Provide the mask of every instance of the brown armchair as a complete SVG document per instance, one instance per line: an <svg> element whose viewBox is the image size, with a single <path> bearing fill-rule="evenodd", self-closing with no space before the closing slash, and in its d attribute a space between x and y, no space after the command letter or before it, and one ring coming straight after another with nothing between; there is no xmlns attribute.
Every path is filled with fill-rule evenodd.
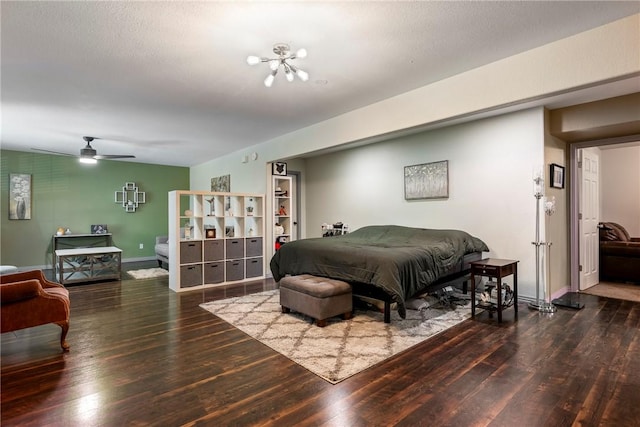
<svg viewBox="0 0 640 427"><path fill-rule="evenodd" d="M640 282L640 238L632 238L624 227L616 223L610 222L603 222L599 224L600 256L600 278L606 280L628 282Z"/></svg>
<svg viewBox="0 0 640 427"><path fill-rule="evenodd" d="M59 325L62 329L60 343L63 351L68 351L69 347L66 341L66 336L69 328L70 308L69 294L67 289L61 285L47 280L40 270L29 271L3 275L0 276L0 328L2 333L52 323Z"/></svg>

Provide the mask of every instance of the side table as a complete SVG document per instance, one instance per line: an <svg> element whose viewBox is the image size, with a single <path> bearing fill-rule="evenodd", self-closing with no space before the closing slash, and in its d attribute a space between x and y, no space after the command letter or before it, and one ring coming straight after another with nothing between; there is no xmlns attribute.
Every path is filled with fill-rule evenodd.
<svg viewBox="0 0 640 427"><path fill-rule="evenodd" d="M517 287L517 260L487 258L480 261L472 262L470 267L471 279L471 293L472 317L475 317L476 298L475 297L476 293L475 276L483 276L497 279L497 306L494 308L487 308L498 312L498 322L502 322L503 301L502 300L502 279L507 276L513 275L513 301L514 311L516 315L518 310L517 301L518 296Z"/></svg>

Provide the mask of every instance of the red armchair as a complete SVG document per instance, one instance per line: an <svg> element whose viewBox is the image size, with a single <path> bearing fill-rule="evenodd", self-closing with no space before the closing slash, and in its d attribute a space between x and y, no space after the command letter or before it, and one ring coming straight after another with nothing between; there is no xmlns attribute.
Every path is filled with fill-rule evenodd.
<svg viewBox="0 0 640 427"><path fill-rule="evenodd" d="M3 275L0 276L0 328L2 333L52 323L58 324L62 328L60 344L64 352L70 348L66 341L66 336L69 328L70 308L69 294L67 289L61 285L47 280L40 270L29 271Z"/></svg>

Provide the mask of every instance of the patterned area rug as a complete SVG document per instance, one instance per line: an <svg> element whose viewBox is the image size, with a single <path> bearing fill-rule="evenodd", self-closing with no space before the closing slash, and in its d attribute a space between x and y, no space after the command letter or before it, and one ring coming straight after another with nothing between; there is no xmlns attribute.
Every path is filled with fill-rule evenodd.
<svg viewBox="0 0 640 427"><path fill-rule="evenodd" d="M167 269L157 268L152 268L135 270L127 271L126 273L135 279L144 279L162 277L170 275Z"/></svg>
<svg viewBox="0 0 640 427"><path fill-rule="evenodd" d="M356 310L353 319L346 321L338 317L329 320L329 324L325 328L316 327L310 318L297 313L282 314L279 302L279 290L273 290L254 294L200 304L200 306L331 383L335 384L439 333L469 318L470 314L470 305L453 309L443 309L429 308L421 310L407 310L407 318L403 320L393 310L390 324L383 323L383 313L367 310Z"/></svg>

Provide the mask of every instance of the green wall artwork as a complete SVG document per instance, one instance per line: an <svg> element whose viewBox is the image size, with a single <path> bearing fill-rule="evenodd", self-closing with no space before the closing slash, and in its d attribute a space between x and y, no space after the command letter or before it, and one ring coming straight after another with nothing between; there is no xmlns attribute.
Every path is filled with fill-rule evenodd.
<svg viewBox="0 0 640 427"><path fill-rule="evenodd" d="M9 219L20 220L26 220L31 219L31 175L27 174L9 174Z"/></svg>

